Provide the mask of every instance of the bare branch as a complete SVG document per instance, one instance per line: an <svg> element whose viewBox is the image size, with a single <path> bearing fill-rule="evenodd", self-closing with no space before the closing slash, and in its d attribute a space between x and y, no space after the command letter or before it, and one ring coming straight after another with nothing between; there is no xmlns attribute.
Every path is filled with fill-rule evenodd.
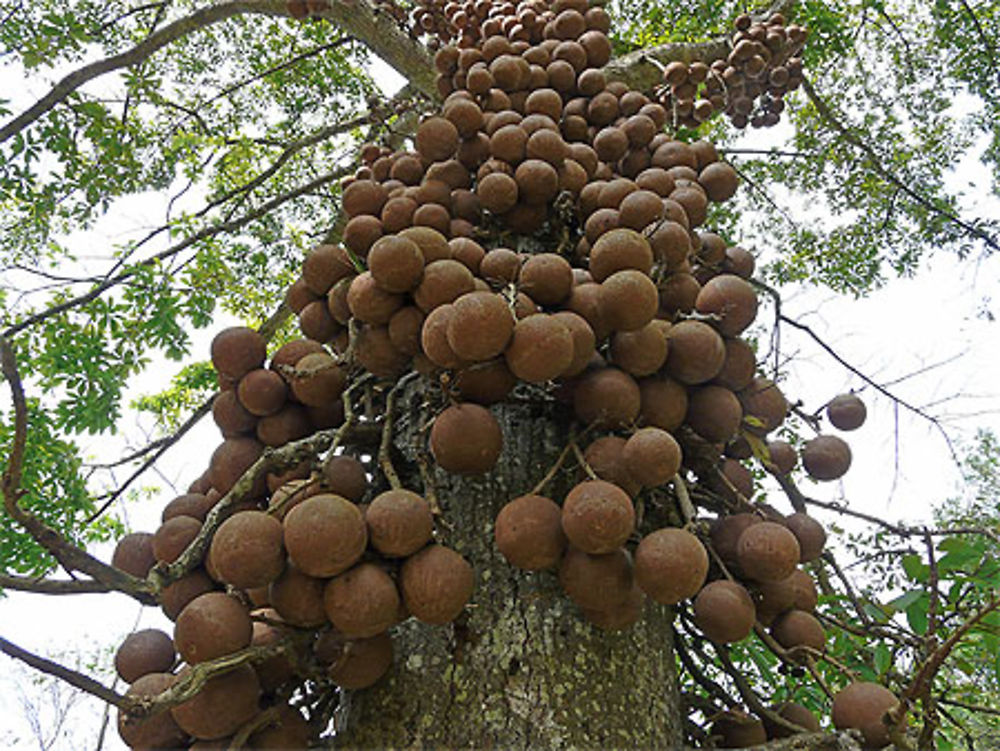
<svg viewBox="0 0 1000 751"><path fill-rule="evenodd" d="M115 591L112 587L102 582L87 580L65 579L67 580L29 577L6 574L0 574L0 588L33 593L51 595L64 595L102 593Z"/></svg>
<svg viewBox="0 0 1000 751"><path fill-rule="evenodd" d="M15 659L19 660L35 669L58 678L72 685L77 688L101 699L109 704L120 707L126 702L126 698L87 676L57 663L29 652L0 636L0 651Z"/></svg>

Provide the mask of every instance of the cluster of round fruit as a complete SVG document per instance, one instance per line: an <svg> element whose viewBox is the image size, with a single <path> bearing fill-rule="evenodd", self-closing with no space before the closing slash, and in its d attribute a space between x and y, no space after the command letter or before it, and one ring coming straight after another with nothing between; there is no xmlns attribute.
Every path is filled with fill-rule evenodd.
<svg viewBox="0 0 1000 751"><path fill-rule="evenodd" d="M696 127L718 112L724 112L736 128L769 127L777 124L784 109L784 96L802 83L802 61L799 55L807 36L806 28L793 24L786 26L785 17L775 12L764 22L755 22L746 14L739 16L735 22L736 30L728 56L708 64L699 60L689 63L674 61L665 66L663 73L664 86L661 100L671 113L674 125Z"/></svg>
<svg viewBox="0 0 1000 751"><path fill-rule="evenodd" d="M165 614L175 622L173 637L152 628L129 635L116 654L116 665L132 696L154 697L184 677L190 667L253 646L267 646L300 633L285 653L213 678L193 697L165 713L138 722L123 716L118 724L124 741L134 748L174 747L187 740L212 741L230 736L266 709L269 720L249 740L250 748L304 747L314 731L295 708L285 703L290 687L307 678L324 678L344 688L357 689L373 684L392 663L392 643L387 629L411 616L430 624L447 624L461 612L473 590L473 569L457 552L433 542L433 515L426 499L404 489L390 489L371 498L364 464L350 455L329 456L320 476L303 476L302 466L281 475L269 475L233 508L214 532L204 560L159 595ZM317 343L300 340L282 346L264 370L263 343L253 330L237 327L218 334L211 353L224 389L216 398L214 416L225 437L204 476L166 506L156 533L131 533L120 540L111 563L138 577L146 577L154 565L166 566L178 560L200 533L210 511L264 451L269 417L296 409L308 415L309 402L322 401L323 426L341 421L330 407L339 401L346 376ZM177 671L178 655L187 666ZM313 632L312 638L300 638L304 630Z"/></svg>

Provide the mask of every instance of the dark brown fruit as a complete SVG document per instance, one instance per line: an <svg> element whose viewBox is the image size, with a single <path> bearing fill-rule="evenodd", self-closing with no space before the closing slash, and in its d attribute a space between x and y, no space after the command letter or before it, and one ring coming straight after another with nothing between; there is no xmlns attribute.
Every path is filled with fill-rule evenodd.
<svg viewBox="0 0 1000 751"><path fill-rule="evenodd" d="M233 380L238 380L251 371L262 366L266 357L266 342L262 336L252 329L245 327L231 327L219 332L214 338L211 344L211 360L217 372Z"/></svg>
<svg viewBox="0 0 1000 751"><path fill-rule="evenodd" d="M250 589L265 586L277 578L284 569L285 561L282 524L274 517L259 511L243 511L232 515L221 524L213 537L209 553L213 569L224 582L240 589Z"/></svg>
<svg viewBox="0 0 1000 751"><path fill-rule="evenodd" d="M502 434L498 423L489 410L474 404L461 404L447 408L436 417L430 433L430 448L436 462L447 471L459 474L480 474L491 470L499 457L502 449Z"/></svg>
<svg viewBox="0 0 1000 751"><path fill-rule="evenodd" d="M316 577L331 577L347 569L359 559L367 544L367 529L363 516L357 506L340 496L329 494L320 494L306 499L290 510L284 520L284 543L290 559L305 574Z"/></svg>
<svg viewBox="0 0 1000 751"><path fill-rule="evenodd" d="M378 240L372 247L367 259L369 271L380 288L391 293L403 293L413 289L420 283L424 270L424 257L418 245L405 237L397 235L389 235Z"/></svg>
<svg viewBox="0 0 1000 751"><path fill-rule="evenodd" d="M442 625L455 619L461 612L472 593L474 585L474 574L471 566L458 552L437 544L425 548L405 561L400 572L399 582L407 610L419 620L435 625Z"/></svg>
<svg viewBox="0 0 1000 751"><path fill-rule="evenodd" d="M697 594L704 584L708 571L709 564L708 553L697 537L684 530L672 528L663 528L644 537L637 548L635 556L635 577L638 584L653 600L665 604L676 604Z"/></svg>
<svg viewBox="0 0 1000 751"><path fill-rule="evenodd" d="M787 738L799 732L819 732L821 728L819 722L814 714L804 706L795 702L785 702L772 708L775 713L792 724L800 726L803 730L795 731L768 720L765 716L763 720L769 739Z"/></svg>
<svg viewBox="0 0 1000 751"><path fill-rule="evenodd" d="M591 555L570 546L563 558L558 573L560 583L569 597L581 608L606 611L619 606L626 602L633 590L634 582L632 566L627 552L622 547L606 554Z"/></svg>
<svg viewBox="0 0 1000 751"><path fill-rule="evenodd" d="M135 683L140 677L152 673L165 673L170 671L177 659L172 638L159 629L144 629L129 634L116 651L114 662L117 673L122 680L130 684Z"/></svg>
<svg viewBox="0 0 1000 751"><path fill-rule="evenodd" d="M392 663L393 655L392 640L386 632L369 638L347 641L338 647L332 656L328 670L328 674L331 680L343 689L358 690L371 686L388 671Z"/></svg>
<svg viewBox="0 0 1000 751"><path fill-rule="evenodd" d="M495 214L503 214L514 208L517 204L519 193L518 184L512 176L499 172L495 172L484 177L477 183L476 192L483 208ZM518 131L523 132L519 127Z"/></svg>
<svg viewBox="0 0 1000 751"><path fill-rule="evenodd" d="M153 534L142 532L125 534L118 542L111 559L112 566L141 579L146 577L150 570L157 561L152 549Z"/></svg>
<svg viewBox="0 0 1000 751"><path fill-rule="evenodd" d="M646 427L638 430L627 440L622 453L622 458L628 475L644 487L650 488L665 484L676 475L680 467L682 456L680 446L669 432L655 427Z"/></svg>
<svg viewBox="0 0 1000 751"><path fill-rule="evenodd" d="M368 487L368 481L363 464L357 458L342 454L330 458L324 463L323 470L324 479L329 492L356 503L360 501Z"/></svg>
<svg viewBox="0 0 1000 751"><path fill-rule="evenodd" d="M574 341L569 329L557 317L547 314L538 314L519 320L514 327L512 338L504 353L507 364L513 374L522 380L532 383L541 383L558 377L568 370L574 359Z"/></svg>
<svg viewBox="0 0 1000 751"><path fill-rule="evenodd" d="M667 270L676 270L686 260L692 249L690 235L684 226L675 221L663 221L658 224L649 237L650 248L659 262L663 263Z"/></svg>
<svg viewBox="0 0 1000 751"><path fill-rule="evenodd" d="M433 515L429 504L422 496L404 489L396 489L383 492L375 498L365 511L365 517L372 546L382 554L389 557L403 557L413 554L421 548L430 540L433 529Z"/></svg>
<svg viewBox="0 0 1000 751"><path fill-rule="evenodd" d="M566 548L567 540L562 528L560 507L551 499L536 495L525 495L512 500L503 507L496 518L494 531L497 548L505 557L510 564L526 570L537 570L551 568L558 564Z"/></svg>
<svg viewBox="0 0 1000 751"><path fill-rule="evenodd" d="M648 274L653 264L653 251L648 240L632 228L618 228L604 233L596 241L590 251L589 269L595 281L602 282L616 272L627 269L633 269Z"/></svg>
<svg viewBox="0 0 1000 751"><path fill-rule="evenodd" d="M247 609L236 599L222 592L210 592L199 596L190 602L177 617L174 634L174 642L182 658L191 665L226 655L249 646L252 635L252 623Z"/></svg>
<svg viewBox="0 0 1000 751"><path fill-rule="evenodd" d="M307 628L317 627L327 622L323 599L324 588L326 583L326 579L308 576L289 563L280 577L270 584L268 591L268 600L273 608L277 611L282 620L292 625Z"/></svg>
<svg viewBox="0 0 1000 751"><path fill-rule="evenodd" d="M690 320L684 320L672 326L668 332L668 355L666 365L666 372L676 380L687 385L699 384L710 380L719 373L724 363L726 350L723 340L715 330L703 322Z"/></svg>
<svg viewBox="0 0 1000 751"><path fill-rule="evenodd" d="M725 564L730 568L739 567L738 548L738 542L744 531L749 527L762 522L761 516L746 512L736 514L720 517L713 522L710 533L712 544L716 552Z"/></svg>
<svg viewBox="0 0 1000 751"><path fill-rule="evenodd" d="M743 339L726 338L724 342L725 346L725 358L722 368L712 381L716 385L722 386L733 391L739 391L747 387L753 379L756 367L756 357L752 348Z"/></svg>
<svg viewBox="0 0 1000 751"><path fill-rule="evenodd" d="M214 420L224 437L229 437L252 432L256 426L257 418L244 407L237 398L236 389L231 389L217 394L213 401L212 410Z"/></svg>
<svg viewBox="0 0 1000 751"><path fill-rule="evenodd" d="M362 563L335 577L327 583L324 592L324 604L327 615L336 629L349 638L362 638L374 636L386 630L396 623L400 604L398 592L392 578L380 567L371 563Z"/></svg>
<svg viewBox="0 0 1000 751"><path fill-rule="evenodd" d="M390 340L388 328L384 326L374 326L366 324L360 328L355 347L355 355L359 363L368 371L381 378L394 378L402 373L410 361L410 356L396 349Z"/></svg>
<svg viewBox="0 0 1000 751"><path fill-rule="evenodd" d="M649 276L639 270L627 269L613 273L600 284L604 311L611 328L618 331L634 331L648 324L656 315L659 304L659 298L656 286Z"/></svg>
<svg viewBox="0 0 1000 751"><path fill-rule="evenodd" d="M633 497L641 490L641 486L627 471L622 455L626 440L618 436L604 436L593 441L589 444L584 452L584 459L589 467L598 478L613 483L624 490L628 494Z"/></svg>
<svg viewBox="0 0 1000 751"><path fill-rule="evenodd" d="M640 423L647 426L656 427L672 432L682 424L688 409L688 396L686 387L666 376L656 376L639 380L640 396Z"/></svg>
<svg viewBox="0 0 1000 751"><path fill-rule="evenodd" d="M783 524L794 534L800 545L800 562L804 563L814 560L820 556L825 546L826 540L826 533L821 524L808 514L797 512L785 518Z"/></svg>
<svg viewBox="0 0 1000 751"><path fill-rule="evenodd" d="M461 262L450 259L443 259L426 265L422 281L413 293L414 302L426 314L440 305L451 303L463 294L474 291L473 274Z"/></svg>
<svg viewBox="0 0 1000 751"><path fill-rule="evenodd" d="M229 672L209 679L199 693L190 699L172 708L171 712L178 725L185 731L196 738L211 740L225 737L233 733L257 713L260 693L260 685L255 672L249 665L242 665Z"/></svg>
<svg viewBox="0 0 1000 751"><path fill-rule="evenodd" d="M717 161L704 167L698 175L698 181L710 200L717 202L726 201L734 195L739 185L739 178L733 167L724 162Z"/></svg>
<svg viewBox="0 0 1000 751"><path fill-rule="evenodd" d="M388 197L387 192L381 184L372 180L356 180L344 190L342 198L343 209L348 216L352 217L365 214L378 216Z"/></svg>
<svg viewBox="0 0 1000 751"><path fill-rule="evenodd" d="M554 167L546 162L538 159L527 159L518 166L515 172L515 178L518 188L519 199L526 204L544 204L556 195L559 185L558 173Z"/></svg>
<svg viewBox="0 0 1000 751"><path fill-rule="evenodd" d="M775 440L767 442L767 446L770 458L770 464L767 468L780 474L787 474L794 469L798 461L798 457L793 446L785 441L781 440Z"/></svg>
<svg viewBox="0 0 1000 751"><path fill-rule="evenodd" d="M736 435L742 419L742 408L736 395L729 389L714 385L710 385L691 389L689 395L689 404L685 422L700 436L710 442L716 443L728 441Z"/></svg>
<svg viewBox="0 0 1000 751"><path fill-rule="evenodd" d="M212 486L221 494L226 494L263 453L264 447L260 442L251 438L232 438L226 440L215 449L210 462L210 477ZM264 477L261 473L259 485L264 486Z"/></svg>
<svg viewBox="0 0 1000 751"><path fill-rule="evenodd" d="M288 388L282 376L269 369L259 368L246 374L239 382L237 389L237 394L240 402L247 411L258 417L267 416L278 412L285 403L288 392Z"/></svg>
<svg viewBox="0 0 1000 751"><path fill-rule="evenodd" d="M457 373L455 383L461 396L465 400L487 405L502 401L517 383L517 379L510 371L503 357L486 362L474 364L464 368Z"/></svg>
<svg viewBox="0 0 1000 751"><path fill-rule="evenodd" d="M825 651L825 633L822 626L814 616L807 612L799 610L791 610L777 617L770 629L771 634L780 645L786 649L792 650L798 647L808 647L819 652Z"/></svg>
<svg viewBox="0 0 1000 751"><path fill-rule="evenodd" d="M263 728L256 731L249 737L248 748L261 750L268 749L274 750L285 749L307 749L313 739L313 731L311 727L298 710L288 705L281 705L278 716L269 724Z"/></svg>
<svg viewBox="0 0 1000 751"><path fill-rule="evenodd" d="M800 548L794 534L778 522L765 521L749 526L740 536L737 543L737 555L741 569L747 577L760 581L777 581L787 578L796 569L800 556Z"/></svg>
<svg viewBox="0 0 1000 751"><path fill-rule="evenodd" d="M889 727L883 720L886 713L898 705L898 699L891 691L876 683L856 681L837 693L834 699L831 712L833 724L838 729L857 729L863 734L867 748L882 748L890 742Z"/></svg>
<svg viewBox="0 0 1000 751"><path fill-rule="evenodd" d="M615 368L601 368L584 374L575 384L573 389L574 411L578 419L586 424L607 428L623 427L632 424L638 416L641 402L639 387L635 380L628 374Z"/></svg>
<svg viewBox="0 0 1000 751"><path fill-rule="evenodd" d="M801 454L803 465L812 478L822 481L829 481L838 479L844 475L850 467L852 459L850 448L846 442L836 436L828 435L821 435L807 442L802 449Z"/></svg>
<svg viewBox="0 0 1000 751"><path fill-rule="evenodd" d="M423 322L420 339L422 353L436 366L442 368L454 368L462 366L466 363L455 352L448 340L447 333L451 323L455 318L455 306L449 303L437 306L426 317Z"/></svg>
<svg viewBox="0 0 1000 751"><path fill-rule="evenodd" d="M788 411L788 404L779 387L771 380L761 377L756 377L747 388L741 391L738 395L743 405L745 416L756 418L750 421L745 417L744 422L751 431L760 434L768 433L781 425Z"/></svg>
<svg viewBox="0 0 1000 751"><path fill-rule="evenodd" d="M429 161L443 161L449 159L455 152L459 144L459 133L454 124L442 117L432 117L421 123L417 130L416 137L416 147L418 152Z"/></svg>
<svg viewBox="0 0 1000 751"><path fill-rule="evenodd" d="M408 305L401 308L394 313L388 324L388 336L393 347L404 355L412 356L420 351L421 330L425 319L424 315L416 306Z"/></svg>
<svg viewBox="0 0 1000 751"><path fill-rule="evenodd" d="M347 381L346 373L331 356L325 353L314 353L305 356L296 362L291 380L292 393L299 401L310 406L323 407L340 398Z"/></svg>
<svg viewBox="0 0 1000 751"><path fill-rule="evenodd" d="M132 748L166 749L184 747L188 739L186 734L175 721L170 711L165 710L152 716L140 719L132 719L119 710L118 717L118 732L124 742ZM166 672L156 672L147 674L137 679L126 693L127 697L154 698L171 687L176 680L176 676Z"/></svg>
<svg viewBox="0 0 1000 751"><path fill-rule="evenodd" d="M731 337L738 335L752 323L757 314L758 302L756 293L750 283L735 274L721 274L709 280L702 288L698 295L695 305L698 312L719 317L714 324L723 335Z"/></svg>
<svg viewBox="0 0 1000 751"><path fill-rule="evenodd" d="M163 563L173 563L197 536L201 529L202 522L192 517L184 516L177 516L169 519L158 528L152 539L152 551L157 561Z"/></svg>
<svg viewBox="0 0 1000 751"><path fill-rule="evenodd" d="M766 731L761 720L746 713L738 710L726 710L718 715L711 727L710 735L715 741L718 748L746 748L764 743L767 739Z"/></svg>
<svg viewBox="0 0 1000 751"><path fill-rule="evenodd" d="M638 585L633 582L631 589L623 601L603 610L581 607L581 613L590 623L605 631L616 632L628 629L640 619L646 602L646 595Z"/></svg>
<svg viewBox="0 0 1000 751"><path fill-rule="evenodd" d="M666 360L667 352L666 330L670 325L656 319L636 331L619 332L613 334L611 342L611 356L615 364L634 376L647 376L657 372Z"/></svg>
<svg viewBox="0 0 1000 751"><path fill-rule="evenodd" d="M343 247L331 245L319 245L309 253L303 263L302 277L309 290L318 296L326 295L329 289L338 281L357 272L349 256Z"/></svg>
<svg viewBox="0 0 1000 751"><path fill-rule="evenodd" d="M425 266L439 260L450 259L451 251L446 238L438 231L429 227L412 227L401 231L397 234L416 243L420 249L424 257Z"/></svg>
<svg viewBox="0 0 1000 751"><path fill-rule="evenodd" d="M864 424L867 413L865 405L855 394L842 394L837 396L828 403L826 408L827 416L833 426L841 430L849 431L857 429Z"/></svg>
<svg viewBox="0 0 1000 751"><path fill-rule="evenodd" d="M732 643L742 640L752 631L755 619L755 609L749 594L740 584L727 580L718 580L708 584L699 592L694 603L694 619L696 624L710 640L721 643Z"/></svg>
<svg viewBox="0 0 1000 751"><path fill-rule="evenodd" d="M571 265L562 257L553 253L542 253L531 256L522 267L519 278L519 288L528 294L533 300L542 305L551 306L562 302L568 297L573 285L573 277Z"/></svg>
<svg viewBox="0 0 1000 751"><path fill-rule="evenodd" d="M446 332L447 343L458 358L465 361L479 362L492 359L501 354L507 346L515 329L515 318L504 298L492 292L475 291L464 294L453 302L453 312L447 325Z"/></svg>
<svg viewBox="0 0 1000 751"><path fill-rule="evenodd" d="M634 530L635 512L630 498L620 487L602 480L588 480L573 487L564 500L562 510L562 527L569 541L575 548L593 555L608 553L622 546Z"/></svg>
<svg viewBox="0 0 1000 751"><path fill-rule="evenodd" d="M203 568L199 568L173 582L163 589L159 596L162 611L171 620L176 620L186 605L199 596L215 589L215 584Z"/></svg>

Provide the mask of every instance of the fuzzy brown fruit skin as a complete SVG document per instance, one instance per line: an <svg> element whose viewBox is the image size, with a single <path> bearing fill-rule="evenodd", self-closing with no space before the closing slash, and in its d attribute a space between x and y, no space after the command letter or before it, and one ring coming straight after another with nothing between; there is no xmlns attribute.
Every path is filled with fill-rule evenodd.
<svg viewBox="0 0 1000 751"><path fill-rule="evenodd" d="M637 584L651 598L659 603L673 605L697 594L704 584L709 568L708 553L697 537L684 530L664 527L643 538L636 550L634 571Z"/></svg>
<svg viewBox="0 0 1000 751"><path fill-rule="evenodd" d="M899 703L897 698L891 691L876 683L858 681L850 684L834 696L831 714L834 725L837 729L858 729L865 738L865 748L882 748L890 742L888 727L884 724L882 719L886 712L896 707Z"/></svg>
<svg viewBox="0 0 1000 751"><path fill-rule="evenodd" d="M392 640L386 632L369 638L346 641L335 650L327 672L331 680L343 689L356 690L369 687L379 680L391 667L393 656Z"/></svg>
<svg viewBox="0 0 1000 751"><path fill-rule="evenodd" d="M758 300L755 292L750 283L738 276L731 274L721 274L708 281L699 292L695 305L697 312L716 315L721 319L713 322L723 336L733 337L738 335L750 325L756 317L758 306Z"/></svg>
<svg viewBox="0 0 1000 751"><path fill-rule="evenodd" d="M785 702L772 708L775 713L790 722L803 728L807 732L819 732L821 728L819 722L813 713L802 705L795 702ZM764 717L763 721L769 739L787 738L793 735L797 732L784 727Z"/></svg>
<svg viewBox="0 0 1000 751"><path fill-rule="evenodd" d="M252 329L245 327L231 327L219 332L214 338L211 344L211 358L216 370L222 375L235 381L241 378L252 370L261 367L266 357L266 342L262 336Z"/></svg>
<svg viewBox="0 0 1000 751"><path fill-rule="evenodd" d="M813 479L821 481L832 481L840 478L849 470L852 459L850 448L848 444L837 436L827 435L821 435L807 442L801 452L802 463L806 470Z"/></svg>
<svg viewBox="0 0 1000 751"><path fill-rule="evenodd" d="M518 320L513 329L513 335L504 353L507 364L513 374L520 379L530 383L543 383L558 377L569 369L574 359L574 342L570 331L564 323L554 316L545 314L537 314Z"/></svg>
<svg viewBox="0 0 1000 751"><path fill-rule="evenodd" d="M647 488L663 485L676 475L681 465L682 455L680 446L670 433L659 428L649 427L639 429L626 442L622 451L622 460L626 471L632 479Z"/></svg>
<svg viewBox="0 0 1000 751"><path fill-rule="evenodd" d="M617 368L607 367L583 374L576 383L573 390L574 410L578 418L586 424L602 428L612 428L621 427L631 424L638 416L641 404L641 398L639 386L631 376Z"/></svg>
<svg viewBox="0 0 1000 751"><path fill-rule="evenodd" d="M268 587L268 601L284 621L292 625L307 628L320 626L327 622L323 599L325 579L308 576L289 562L281 576Z"/></svg>
<svg viewBox="0 0 1000 751"><path fill-rule="evenodd" d="M711 736L720 738L717 742L719 748L743 748L765 743L767 739L766 731L761 720L744 712L735 710L726 710L714 722L711 729Z"/></svg>
<svg viewBox="0 0 1000 751"><path fill-rule="evenodd" d="M771 627L771 634L780 645L786 649L793 650L798 647L808 647L819 652L823 652L825 648L825 632L818 620L812 614L799 610L791 610L777 617Z"/></svg>
<svg viewBox="0 0 1000 751"><path fill-rule="evenodd" d="M800 563L805 563L816 559L822 554L826 541L826 532L820 523L808 514L797 512L785 518L782 523L794 534L800 545Z"/></svg>
<svg viewBox="0 0 1000 751"><path fill-rule="evenodd" d="M541 570L555 567L562 557L567 545L567 540L561 524L562 511L554 501L544 496L529 494L514 499L505 505L497 516L494 528L494 534L497 548L510 564L525 570Z"/></svg>
<svg viewBox="0 0 1000 751"><path fill-rule="evenodd" d="M453 620L460 614L471 595L474 587L474 573L470 564L454 550L436 544L429 546L406 560L401 569L399 581L404 601L408 611L419 620L434 625L442 625Z"/></svg>
<svg viewBox="0 0 1000 751"><path fill-rule="evenodd" d="M867 412L865 404L854 394L842 394L835 397L828 404L826 410L828 419L836 428L846 431L854 430L862 426L866 420Z"/></svg>
<svg viewBox="0 0 1000 751"><path fill-rule="evenodd" d="M176 653L172 639L163 631L156 629L144 629L129 634L123 641L116 652L114 662L116 670L120 678L127 683L131 684L144 675L151 673L165 673L170 671L176 660Z"/></svg>
<svg viewBox="0 0 1000 751"><path fill-rule="evenodd" d="M475 291L461 296L453 304L453 314L447 326L446 337L451 348L460 359L471 362L480 362L489 360L501 354L507 346L515 330L515 318L503 298L491 292Z"/></svg>
<svg viewBox="0 0 1000 751"><path fill-rule="evenodd" d="M429 504L422 496L404 489L394 489L380 493L365 510L365 519L368 526L370 543L383 555L390 557L404 557L415 553L430 540L433 529L433 515Z"/></svg>
<svg viewBox="0 0 1000 751"><path fill-rule="evenodd" d="M668 333L668 354L666 364L666 372L674 379L686 385L693 385L709 381L719 373L725 361L726 349L722 337L708 325L699 321L685 320L671 327Z"/></svg>
<svg viewBox="0 0 1000 751"><path fill-rule="evenodd" d="M231 671L208 680L200 692L190 699L174 707L170 710L178 725L189 734L199 739L212 740L224 737L233 733L257 713L260 685L253 668L244 664Z"/></svg>
<svg viewBox="0 0 1000 751"><path fill-rule="evenodd" d="M712 524L710 532L711 542L716 552L728 567L737 569L739 574L743 572L739 569L738 546L739 538L748 527L763 522L760 516L747 512L740 513L719 517Z"/></svg>
<svg viewBox="0 0 1000 751"><path fill-rule="evenodd" d="M751 416L754 420L744 420L748 429L757 434L765 434L780 426L788 411L788 403L778 386L768 379L761 377L756 377L747 388L737 394L743 405L745 418Z"/></svg>
<svg viewBox="0 0 1000 751"><path fill-rule="evenodd" d="M229 654L249 646L252 636L252 622L246 608L234 598L222 592L209 592L194 599L180 612L175 625L174 640L177 650L183 659L190 665L206 661Z"/></svg>
<svg viewBox="0 0 1000 751"><path fill-rule="evenodd" d="M632 565L627 553L622 547L606 554L592 555L570 546L564 556L558 571L559 581L567 595L581 608L587 610L607 611L620 605L628 599L634 588L634 579Z"/></svg>
<svg viewBox="0 0 1000 751"><path fill-rule="evenodd" d="M112 556L111 565L138 578L145 578L157 561L152 548L153 533L137 532L124 535L118 542Z"/></svg>
<svg viewBox="0 0 1000 751"><path fill-rule="evenodd" d="M752 631L755 619L755 611L752 599L744 587L730 580L717 580L708 584L698 593L694 603L694 619L696 624L710 640L721 643L732 643L742 640Z"/></svg>
<svg viewBox="0 0 1000 751"><path fill-rule="evenodd" d="M748 527L740 536L737 543L737 556L743 573L749 578L760 581L779 581L791 575L796 568L800 557L800 547L794 534L784 526L775 522L765 521Z"/></svg>
<svg viewBox="0 0 1000 751"><path fill-rule="evenodd" d="M250 589L265 586L278 577L284 569L286 556L283 541L283 528L281 522L266 513L251 510L236 513L221 524L212 539L209 555L213 567L223 581L241 589Z"/></svg>
<svg viewBox="0 0 1000 751"><path fill-rule="evenodd" d="M466 403L448 407L437 416L430 431L430 448L436 462L445 470L453 473L473 475L491 471L502 451L502 434L498 423L489 410L478 405Z"/></svg>
<svg viewBox="0 0 1000 751"><path fill-rule="evenodd" d="M327 582L324 592L324 604L327 615L336 629L349 638L367 638L385 631L397 621L400 603L398 592L392 578L381 568L371 563L361 563Z"/></svg>
<svg viewBox="0 0 1000 751"><path fill-rule="evenodd" d="M609 553L623 545L633 531L635 523L635 512L630 497L618 486L602 480L591 480L577 484L567 495L562 506L562 527L570 543L579 550L594 555Z"/></svg>
<svg viewBox="0 0 1000 751"><path fill-rule="evenodd" d="M284 543L290 559L303 573L315 577L332 577L352 566L361 556L367 543L367 529L363 516L357 506L342 497L330 494L321 494L307 498L289 511L284 519Z"/></svg>
<svg viewBox="0 0 1000 751"><path fill-rule="evenodd" d="M175 721L170 711L164 711L152 716L140 719L131 719L119 709L117 726L119 734L124 742L132 748L151 748L149 749L183 747L188 739L188 735ZM177 679L175 675L164 672L155 672L138 678L126 692L127 697L140 697L153 698L171 687Z"/></svg>

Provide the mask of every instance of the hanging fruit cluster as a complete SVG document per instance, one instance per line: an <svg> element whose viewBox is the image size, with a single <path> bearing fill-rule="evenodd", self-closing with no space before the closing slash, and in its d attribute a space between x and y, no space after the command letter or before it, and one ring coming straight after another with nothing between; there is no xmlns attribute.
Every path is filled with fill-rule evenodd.
<svg viewBox="0 0 1000 751"><path fill-rule="evenodd" d="M473 568L459 553L437 542L433 504L372 458L372 442L346 440L315 469L307 456L286 471L243 478L266 451L344 424L357 404L352 385L377 379L421 378L425 390L445 389L450 404L435 415L427 449L440 470L465 476L490 472L503 453L503 431L491 410L519 388L533 398L564 403L589 440L580 460L581 479L558 503L535 490L511 501L496 517L496 546L514 566L552 570L585 617L604 629L625 629L640 617L645 597L673 606L693 597L693 621L706 637L721 644L741 640L760 620L784 650L824 650L814 585L799 565L821 554L826 533L805 513L783 518L754 505L747 461L755 457L776 474L793 471L797 453L788 443L768 439L790 409L778 385L757 373L754 350L741 336L757 315L753 255L707 228L711 206L734 196L738 175L705 140L686 144L663 131L678 110L700 120L694 94L727 77L725 105L737 118L756 96L777 115L781 92L792 85L804 32L775 15L764 25L739 19L740 34L726 67L668 67L669 108L603 75L611 54L608 14L582 0L424 4L415 13L421 29L442 41L435 58L443 106L416 129L412 151L366 145L358 174L343 185L343 244L314 247L286 297L305 337L279 347L267 362L264 338L240 326L219 333L211 348L221 387L212 414L224 437L204 475L165 508L160 529L122 538L113 565L142 578L187 556L210 533L203 555L159 596L175 632L140 631L119 649L117 666L132 695L156 696L200 663L298 635L284 652L209 680L201 692L166 713L142 721L121 718L120 733L132 748L228 738L259 716L252 745L302 744L315 731L287 701L306 678L354 690L373 684L393 662L389 629L408 617L443 625L458 617L473 591ZM685 510L687 525L649 530L633 550L637 498L669 487L685 498L689 474L697 476L697 501L719 513L709 533ZM833 480L848 470L851 452L840 438L826 435L804 445L801 460L814 479ZM829 406L836 427L856 427L864 417L850 398ZM385 431L391 418L387 399L368 416ZM789 720L808 728L816 721L793 708ZM212 508L231 493L224 517Z"/></svg>

